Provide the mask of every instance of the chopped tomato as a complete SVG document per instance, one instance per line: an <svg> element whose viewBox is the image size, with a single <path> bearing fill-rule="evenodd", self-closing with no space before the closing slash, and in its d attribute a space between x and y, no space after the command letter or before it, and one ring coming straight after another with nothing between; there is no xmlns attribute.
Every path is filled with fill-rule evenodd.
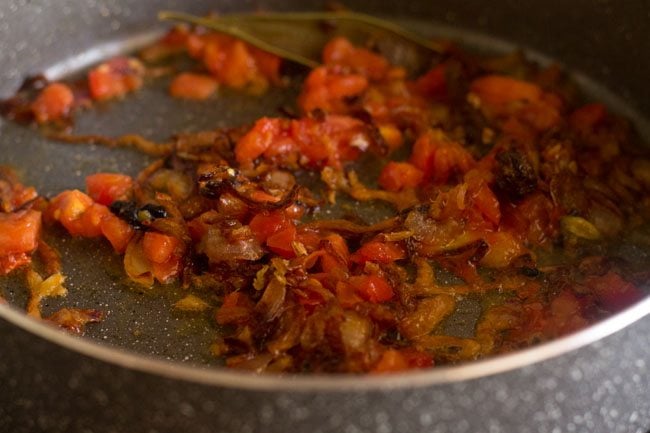
<svg viewBox="0 0 650 433"><path fill-rule="evenodd" d="M27 253L32 251L37 247L41 224L41 212L33 210L26 210L10 213L0 213L0 256L7 256L13 254Z"/></svg>
<svg viewBox="0 0 650 433"><path fill-rule="evenodd" d="M259 242L265 242L270 236L287 228L294 224L281 212L263 212L255 215L250 222L249 225L255 236Z"/></svg>
<svg viewBox="0 0 650 433"><path fill-rule="evenodd" d="M324 66L318 67L311 71L304 83L302 92L298 99L298 104L302 111L306 113L319 109L329 113L343 114L347 112L347 104L346 99L359 95L367 89L369 84L367 78L359 74L349 73L345 73L339 70Z"/></svg>
<svg viewBox="0 0 650 433"><path fill-rule="evenodd" d="M562 100L554 94L543 92L541 88L533 83L501 75L489 75L477 79L472 82L470 88L471 93L477 97L479 106L488 117L507 118L511 116L517 116L539 131L545 130L559 123L561 119L559 111L562 106Z"/></svg>
<svg viewBox="0 0 650 433"><path fill-rule="evenodd" d="M170 86L170 93L173 97L186 99L201 100L209 98L218 89L218 84L215 79L207 75L190 73L181 73L175 77Z"/></svg>
<svg viewBox="0 0 650 433"><path fill-rule="evenodd" d="M71 235L82 235L84 229L80 222L81 217L87 209L91 207L94 203L91 197L78 190L67 190L57 195L50 203L46 211L46 215L59 222L66 228Z"/></svg>
<svg viewBox="0 0 650 433"><path fill-rule="evenodd" d="M86 209L79 219L75 221L75 226L76 234L85 237L98 237L102 235L101 225L105 217L110 214L110 210L105 206L94 202L91 206Z"/></svg>
<svg viewBox="0 0 650 433"><path fill-rule="evenodd" d="M128 93L138 89L143 85L144 67L138 60L133 58L117 57L106 62L91 70L88 75L88 84L91 97L95 100L102 101L122 97Z"/></svg>
<svg viewBox="0 0 650 433"><path fill-rule="evenodd" d="M402 133L396 126L389 124L383 124L378 126L379 132L384 141L390 150L391 151L395 150L402 146L404 142L404 138Z"/></svg>
<svg viewBox="0 0 650 433"><path fill-rule="evenodd" d="M415 84L417 91L429 98L436 101L446 101L447 97L446 68L444 64L441 64L431 69L424 75L417 79Z"/></svg>
<svg viewBox="0 0 650 433"><path fill-rule="evenodd" d="M475 164L475 160L471 155L460 143L450 140L442 130L436 129L427 132L418 138L414 144L410 161L413 165L423 171L425 180L430 180L436 184L445 184L453 174L458 173L462 174L470 170Z"/></svg>
<svg viewBox="0 0 650 433"><path fill-rule="evenodd" d="M235 147L235 157L242 166L251 166L260 155L272 159L277 158L281 161L294 162L298 161L307 166L319 166L326 165L339 168L342 162L356 159L361 151L366 149L370 146L371 142L364 125L360 120L347 116L331 115L319 120L308 118L294 120L263 118L257 121L253 128L238 141Z"/></svg>
<svg viewBox="0 0 650 433"><path fill-rule="evenodd" d="M323 63L327 65L336 65L348 68L373 80L380 80L387 74L390 65L386 59L380 55L363 48L355 47L350 41L343 37L335 37L327 43L323 49Z"/></svg>
<svg viewBox="0 0 650 433"><path fill-rule="evenodd" d="M321 267L324 273L335 273L341 271L347 272L347 266L350 253L346 242L344 238L337 234L330 234L320 241L323 253L321 257Z"/></svg>
<svg viewBox="0 0 650 433"><path fill-rule="evenodd" d="M382 353L382 356L379 361L372 370L372 372L377 373L388 373L402 371L409 369L409 365L405 357L397 350L393 349L389 349Z"/></svg>
<svg viewBox="0 0 650 433"><path fill-rule="evenodd" d="M505 232L485 233L484 239L487 243L489 248L485 256L481 259L480 264L487 267L496 268L503 268L508 266L516 258L528 252L522 245L511 233Z"/></svg>
<svg viewBox="0 0 650 433"><path fill-rule="evenodd" d="M414 188L418 186L423 179L423 172L414 165L407 162L399 162L391 161L383 168L378 181L382 188L389 191L398 191L407 188Z"/></svg>
<svg viewBox="0 0 650 433"><path fill-rule="evenodd" d="M280 79L280 71L281 61L280 57L251 46L249 48L255 60L261 74L268 79L272 83L278 83Z"/></svg>
<svg viewBox="0 0 650 433"><path fill-rule="evenodd" d="M361 276L354 276L349 278L349 283L361 297L370 302L378 303L387 301L393 298L394 294L393 289L385 279L376 275L363 275Z"/></svg>
<svg viewBox="0 0 650 433"><path fill-rule="evenodd" d="M67 85L60 83L52 83L43 89L31 106L31 109L37 122L44 123L61 119L68 116L74 104L74 96L72 91Z"/></svg>
<svg viewBox="0 0 650 433"><path fill-rule="evenodd" d="M111 244L116 252L120 253L124 253L129 242L135 233L135 230L127 223L111 213L107 213L104 217L100 225L100 228L103 235Z"/></svg>
<svg viewBox="0 0 650 433"><path fill-rule="evenodd" d="M387 264L399 260L404 259L406 256L404 249L395 243L391 242L370 241L366 243L353 254L351 258L351 261L362 264L368 261Z"/></svg>
<svg viewBox="0 0 650 433"><path fill-rule="evenodd" d="M433 358L429 355L415 349L407 348L402 350L393 349L389 349L385 351L379 361L371 371L375 373L386 373L402 371L414 368L425 368L433 366Z"/></svg>
<svg viewBox="0 0 650 433"><path fill-rule="evenodd" d="M31 256L26 253L14 253L4 256L0 256L0 275L7 275L12 271L27 264L31 263ZM2 303L1 298L0 299L0 303Z"/></svg>
<svg viewBox="0 0 650 433"><path fill-rule="evenodd" d="M168 235L151 231L147 231L143 237L143 248L145 256L154 263L162 264L168 261L174 253L180 244L180 240L178 238Z"/></svg>
<svg viewBox="0 0 650 433"><path fill-rule="evenodd" d="M349 282L341 281L338 281L335 287L335 290L337 299L343 308L351 308L360 303L364 300L358 293L357 289Z"/></svg>
<svg viewBox="0 0 650 433"><path fill-rule="evenodd" d="M269 236L266 240L266 244L270 250L284 258L291 258L296 256L292 245L296 238L296 229L294 225L290 224L285 228Z"/></svg>
<svg viewBox="0 0 650 433"><path fill-rule="evenodd" d="M216 313L216 322L221 325L244 323L250 320L254 305L252 302L244 293L237 291L238 292L233 292L225 296L222 304Z"/></svg>
<svg viewBox="0 0 650 433"><path fill-rule="evenodd" d="M605 119L607 115L607 111L604 105L600 103L592 103L583 106L575 110L569 117L569 124L572 129L583 135L594 131L595 127Z"/></svg>
<svg viewBox="0 0 650 433"><path fill-rule="evenodd" d="M588 278L584 283L593 290L597 298L604 308L613 312L620 311L630 306L641 299L645 296L644 292L631 283L622 278L618 273L611 271L602 276L593 276Z"/></svg>
<svg viewBox="0 0 650 433"><path fill-rule="evenodd" d="M86 186L88 194L92 199L98 203L109 206L116 200L125 200L133 186L133 179L129 176L123 174L111 173L97 173L86 177Z"/></svg>
<svg viewBox="0 0 650 433"><path fill-rule="evenodd" d="M167 261L160 263L152 262L152 273L156 280L162 283L165 283L176 277L180 273L181 267L181 256L177 255L171 255Z"/></svg>
<svg viewBox="0 0 650 433"><path fill-rule="evenodd" d="M261 91L265 89L270 82L278 82L280 59L276 56L257 49L240 40L221 34L210 33L202 36L193 36L188 39L188 51L195 57L201 57L206 67L217 79L221 83L234 88L240 88L251 86L252 90Z"/></svg>
<svg viewBox="0 0 650 433"><path fill-rule="evenodd" d="M235 150L235 157L238 163L245 166L251 164L265 152L283 133L283 123L281 119L262 118L257 121L252 129L238 141Z"/></svg>
<svg viewBox="0 0 650 433"><path fill-rule="evenodd" d="M520 102L538 102L542 97L542 91L539 86L529 82L505 76L497 75L489 75L474 80L471 85L471 92L475 94L480 98L481 104L489 107L495 110L499 110L507 109L509 104Z"/></svg>
<svg viewBox="0 0 650 433"><path fill-rule="evenodd" d="M498 200L490 188L486 183L479 180L478 185L474 185L470 192L470 198L473 204L495 227L499 225L501 218L500 205Z"/></svg>

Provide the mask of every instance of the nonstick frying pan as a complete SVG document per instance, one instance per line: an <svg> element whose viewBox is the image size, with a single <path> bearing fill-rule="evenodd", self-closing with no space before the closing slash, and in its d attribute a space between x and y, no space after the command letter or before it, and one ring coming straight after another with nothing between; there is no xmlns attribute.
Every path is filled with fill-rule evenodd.
<svg viewBox="0 0 650 433"><path fill-rule="evenodd" d="M325 432L564 432L645 432L650 430L650 299L580 333L518 353L461 366L387 377L259 377L223 370L200 348L208 345L214 332L207 318L174 314L169 306L179 297L172 288L145 292L128 289L119 270L119 260L98 243L68 239L58 244L68 268L70 297L45 306L52 310L63 304L109 311L107 321L89 330L86 340L72 337L30 320L14 309L0 305L0 431L25 432L259 432L302 431ZM525 5L514 1L476 2L345 2L351 8L413 22L425 33L450 36L478 49L503 51L521 46L564 63L592 97L607 101L620 113L632 118L641 133L650 139L644 118L650 117L650 89L647 85L650 19L648 2L547 1ZM62 0L57 2L8 0L0 4L0 95L9 96L26 75L44 71L53 77L72 72L102 58L152 39L161 25L154 18L159 9L174 9L197 13L264 8L286 10L322 8L321 2L253 2ZM160 92L144 90L124 104L115 104L80 117L77 130L112 135L136 131L159 140L174 132L245 123L265 114L271 114L293 96L273 91L262 99L226 93L209 107L161 99ZM82 186L84 176L101 169L136 173L148 160L135 152L65 145L45 140L36 131L1 120L0 127L0 163L19 167L24 180L45 194ZM26 298L20 281L10 281L3 293L13 304L22 305Z"/></svg>

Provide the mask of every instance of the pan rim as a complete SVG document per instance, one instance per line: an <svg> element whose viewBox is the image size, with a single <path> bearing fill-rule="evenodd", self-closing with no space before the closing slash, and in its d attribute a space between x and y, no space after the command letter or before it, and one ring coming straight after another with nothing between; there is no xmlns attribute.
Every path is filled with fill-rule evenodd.
<svg viewBox="0 0 650 433"><path fill-rule="evenodd" d="M0 318L31 334L71 351L115 366L163 377L202 385L254 391L329 392L360 391L377 391L389 389L421 388L483 378L509 372L572 352L613 334L650 315L650 295L629 308L577 332L539 345L514 352L454 366L435 367L430 369L384 375L364 375L354 376L341 374L323 375L262 375L223 368L187 365L137 353L123 348L106 346L90 339L71 335L43 322L28 316L14 307L0 304Z"/></svg>

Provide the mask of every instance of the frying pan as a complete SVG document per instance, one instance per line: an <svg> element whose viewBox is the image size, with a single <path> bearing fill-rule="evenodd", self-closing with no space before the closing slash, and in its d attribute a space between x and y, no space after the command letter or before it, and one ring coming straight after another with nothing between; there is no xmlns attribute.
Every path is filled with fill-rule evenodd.
<svg viewBox="0 0 650 433"><path fill-rule="evenodd" d="M534 348L465 365L380 377L262 377L224 370L200 348L206 348L215 332L208 317L174 314L170 306L181 294L173 288L137 291L122 279L118 257L96 242L56 237L69 278L69 298L49 302L44 308L51 311L63 305L103 309L109 313L103 324L88 328L87 338L76 338L33 321L13 307L0 306L0 431L21 432L303 432L648 432L650 424L650 298L583 331ZM591 96L609 103L618 112L630 118L649 142L650 92L646 77L650 66L650 4L646 1L626 2L577 0L534 2L523 7L518 1L441 0L432 2L349 1L345 4L356 10L410 21L425 33L450 36L478 49L502 51L520 46L564 63ZM10 96L26 75L44 71L54 78L72 73L93 62L152 39L160 27L154 18L159 9L175 9L200 14L216 8L223 12L263 8L280 10L319 9L324 5L317 1L225 1L29 0L5 0L0 7L0 96ZM79 117L76 130L110 135L138 131L154 139L164 139L174 132L240 124L271 113L293 97L277 90L260 99L225 93L209 104L192 104L166 99L153 89L138 93L125 104L112 104ZM63 189L82 187L85 175L101 170L136 173L148 159L129 150L117 151L99 147L76 147L47 141L34 130L0 120L0 163L19 167L24 182L36 186L41 193L49 196ZM26 294L20 280L8 281L2 293L14 305L24 304Z"/></svg>

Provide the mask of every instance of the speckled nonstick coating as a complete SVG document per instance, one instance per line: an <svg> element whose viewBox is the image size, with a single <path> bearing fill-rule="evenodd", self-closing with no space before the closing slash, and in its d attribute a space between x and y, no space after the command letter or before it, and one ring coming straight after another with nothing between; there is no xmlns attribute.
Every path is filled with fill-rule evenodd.
<svg viewBox="0 0 650 433"><path fill-rule="evenodd" d="M130 289L119 271L119 259L95 241L58 240L70 279L68 299L50 302L46 310L65 304L110 311L105 323L88 329L88 338L79 340L42 326L7 307L0 307L0 432L325 432L648 432L650 423L650 299L575 336L509 356L463 366L387 378L288 378L256 378L205 365L216 362L197 348L206 347L214 331L208 317L188 317L173 313L168 306L180 296L174 289L156 289L153 294ZM633 117L640 130L648 137L643 117L650 117L650 86L646 85L650 61L650 2L535 1L525 5L518 1L440 0L433 2L347 1L352 9L431 23L431 32L453 34L446 26L492 35L552 57L608 88L611 94L582 79L592 93L613 103L618 111ZM160 25L154 20L157 9L175 9L201 13L216 8L223 11L267 7L275 9L321 8L320 1L297 2L57 0L7 0L0 3L0 96L9 96L26 75L46 71L56 73L147 37ZM78 130L115 135L135 131L159 140L173 132L244 123L264 114L275 114L277 107L292 98L275 91L261 100L228 93L208 104L171 101L153 88L137 94L124 104L112 104L79 117ZM35 130L0 121L0 163L18 166L25 181L47 195L83 185L84 175L100 170L138 171L148 160L134 152L109 150L101 147L77 147L45 141ZM14 304L24 304L24 289L18 280L1 289ZM470 45L500 49L500 42L459 33ZM129 352L114 350L109 346L120 346Z"/></svg>

